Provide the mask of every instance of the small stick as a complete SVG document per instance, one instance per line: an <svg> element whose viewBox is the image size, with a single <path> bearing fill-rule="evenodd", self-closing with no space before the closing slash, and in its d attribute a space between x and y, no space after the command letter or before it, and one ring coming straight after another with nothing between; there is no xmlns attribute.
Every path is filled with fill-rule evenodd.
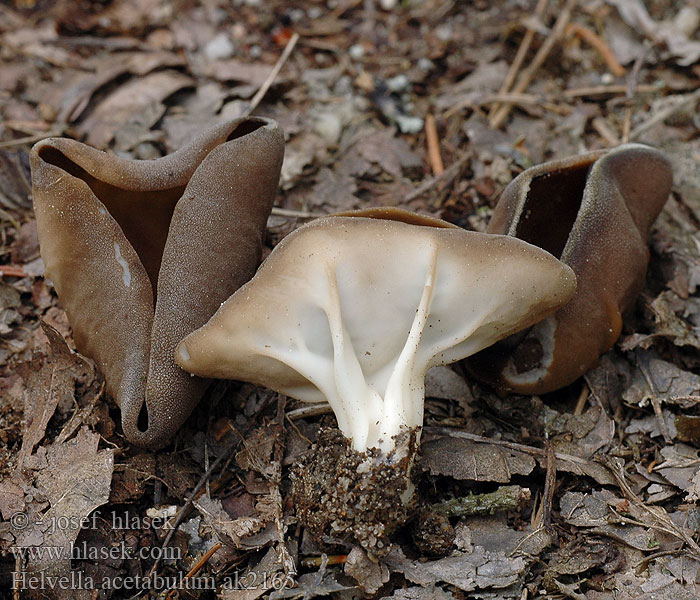
<svg viewBox="0 0 700 600"><path fill-rule="evenodd" d="M286 415L287 419L293 421L302 418L332 413L333 411L329 404L325 402L302 407L289 411Z"/></svg>
<svg viewBox="0 0 700 600"><path fill-rule="evenodd" d="M209 561L213 554L223 547L223 544L219 542L212 547L192 568L185 576L182 580L188 579L193 576L203 568L205 564ZM173 600L177 591L175 588L171 588L166 596L166 600Z"/></svg>
<svg viewBox="0 0 700 600"><path fill-rule="evenodd" d="M623 468L618 461L608 455L601 455L600 460L611 472L624 495L641 510L651 517L655 524L644 523L648 527L660 527L665 531L673 535L684 542L690 548L689 555L696 559L700 556L700 547L686 529L675 524L671 519L663 508L659 507L648 506L635 494L626 481L626 476Z"/></svg>
<svg viewBox="0 0 700 600"><path fill-rule="evenodd" d="M305 211L299 211L290 209L286 209L275 207L273 207L271 213L272 215L284 217L305 219L312 218L318 218L326 215L326 214L317 212Z"/></svg>
<svg viewBox="0 0 700 600"><path fill-rule="evenodd" d="M238 446L238 443L235 439L230 445L211 465L205 474L204 473L193 490L186 502L178 512L176 516L173 524L162 544L161 548L167 547L188 510L198 493L221 463L229 457ZM156 571L160 563L163 552L157 556L153 565L149 571L148 577L151 577Z"/></svg>
<svg viewBox="0 0 700 600"><path fill-rule="evenodd" d="M700 100L700 88L694 92L683 97L679 103L661 110L630 132L629 139L634 140L646 131L655 125L665 120L671 116Z"/></svg>
<svg viewBox="0 0 700 600"><path fill-rule="evenodd" d="M499 95L507 93L513 84L520 69L527 53L534 38L535 30L528 27L519 47L513 62L510 67L505 79L499 91ZM540 20L546 9L548 0L538 0L535 10L534 16ZM499 104L494 104L491 109L488 116L490 120L493 118L499 108Z"/></svg>
<svg viewBox="0 0 700 600"><path fill-rule="evenodd" d="M550 53L554 46L562 37L571 17L572 8L576 0L568 0L565 6L559 16L550 34L538 51L530 64L520 75L512 91L515 93L520 93L524 92L532 80L536 72ZM512 109L513 104L504 104L494 115L490 122L492 128L498 128L502 125Z"/></svg>
<svg viewBox="0 0 700 600"><path fill-rule="evenodd" d="M624 67L620 64L612 50L603 39L598 36L594 31L578 23L569 23L566 28L566 37L576 35L585 41L596 50L606 63L611 73L617 77L621 77L625 75L626 71Z"/></svg>
<svg viewBox="0 0 700 600"><path fill-rule="evenodd" d="M11 265L0 265L0 278L5 276L10 277L26 277L27 273L24 272L23 267L19 266Z"/></svg>
<svg viewBox="0 0 700 600"><path fill-rule="evenodd" d="M582 389L578 399L577 404L573 413L576 416L583 414L584 409L589 396L589 388L587 384L582 387Z"/></svg>
<svg viewBox="0 0 700 600"><path fill-rule="evenodd" d="M445 111L443 117L448 118L457 112L464 108L477 108L485 105L494 104L499 104L505 102L515 105L531 105L538 106L550 112L564 116L571 114L573 109L566 105L557 105L537 95L521 93L521 94L507 93L488 96L475 101L468 99L459 102Z"/></svg>
<svg viewBox="0 0 700 600"><path fill-rule="evenodd" d="M593 86L564 90L561 96L570 99L587 96L616 95L626 94L628 89L626 85L616 84L609 85ZM657 85L651 84L643 84L636 87L636 91L640 93L650 93L663 91Z"/></svg>
<svg viewBox="0 0 700 600"><path fill-rule="evenodd" d="M604 119L600 117L593 118L592 125L593 127L600 136L606 141L608 145L612 146L616 146L620 144L620 140L607 123Z"/></svg>
<svg viewBox="0 0 700 600"><path fill-rule="evenodd" d="M435 427L430 426L422 428L425 433L438 434L470 440L475 442L498 446L522 452L535 457L546 458L548 454L546 450L517 443L508 441L489 438L470 433L452 429L445 427ZM590 460L573 455L558 452L554 452L554 457L557 459L577 464L590 465L597 464Z"/></svg>
<svg viewBox="0 0 700 600"><path fill-rule="evenodd" d="M547 532L552 533L551 522L553 500L556 484L556 480L557 472L556 467L555 452L550 440L546 440L546 474L545 485L543 493L543 501L542 518L540 524Z"/></svg>
<svg viewBox="0 0 700 600"><path fill-rule="evenodd" d="M305 558L301 561L302 565L306 568L320 567L325 557L326 559L326 565L344 564L347 560L347 555L324 555L320 557L311 557Z"/></svg>
<svg viewBox="0 0 700 600"><path fill-rule="evenodd" d="M622 136L622 142L625 143L629 142L631 128L632 110L632 103L638 84L639 72L649 50L648 45L643 52L636 59L631 72L628 78L627 83L626 95L627 103L623 125Z"/></svg>
<svg viewBox="0 0 700 600"><path fill-rule="evenodd" d="M288 42L274 67L251 101L250 105L244 112L242 116L249 116L257 107L277 77L283 66L291 54L299 39L299 33L294 33Z"/></svg>
<svg viewBox="0 0 700 600"><path fill-rule="evenodd" d="M427 145L428 155L432 171L435 176L441 176L444 172L444 165L441 157L437 130L436 125L435 117L430 113L426 115L425 124L426 141Z"/></svg>
<svg viewBox="0 0 700 600"><path fill-rule="evenodd" d="M53 131L45 132L12 140L0 142L0 149L8 148L24 144L34 143L49 137L58 136L64 133L60 130L55 130Z"/></svg>
<svg viewBox="0 0 700 600"><path fill-rule="evenodd" d="M471 151L467 149L457 161L448 167L442 175L430 179L422 184L407 196L401 200L405 203L411 202L436 186L445 186L458 175L462 167L471 157Z"/></svg>

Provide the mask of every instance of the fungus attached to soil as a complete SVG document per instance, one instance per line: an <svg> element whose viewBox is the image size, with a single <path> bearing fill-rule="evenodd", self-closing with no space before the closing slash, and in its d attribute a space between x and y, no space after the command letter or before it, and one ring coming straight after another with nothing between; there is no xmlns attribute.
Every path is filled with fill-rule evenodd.
<svg viewBox="0 0 700 600"><path fill-rule="evenodd" d="M670 162L661 151L639 144L627 144L609 151L597 151L532 167L515 178L502 194L488 227L488 232L516 237L547 250L574 270L578 283L576 294L570 302L528 331L510 337L470 358L466 363L472 374L500 389L527 394L540 394L553 391L571 383L591 368L601 355L613 346L622 329L622 313L630 307L643 287L649 257L647 233L668 198L673 183Z"/></svg>
<svg viewBox="0 0 700 600"><path fill-rule="evenodd" d="M517 239L465 231L440 221L393 209L321 218L291 233L271 253L253 279L231 296L205 326L187 336L177 349L176 361L187 371L205 377L236 379L260 384L305 402L328 401L351 448L336 443L332 461L328 452L319 452L318 461L336 469L341 458L346 469L323 482L298 480L296 497L322 504L305 512L323 520L315 529L338 532L349 527L357 537L370 546L395 526L380 505L367 505L372 494L362 494L362 509L358 490L370 488L390 504L399 505L410 496L411 485L408 478L423 417L425 372L432 366L455 362L543 318L572 298L576 284L573 272L547 252ZM402 483L391 480L392 466L402 464ZM379 528L371 529L371 519L382 521Z"/></svg>
<svg viewBox="0 0 700 600"><path fill-rule="evenodd" d="M266 223L278 183L283 153L283 133L273 120L247 117L213 126L175 153L153 161L132 161L113 156L69 139L49 138L35 145L31 154L33 194L41 252L46 268L69 317L78 350L95 360L105 377L107 389L121 407L123 429L127 439L136 444L155 448L165 444L190 414L209 382L186 374L173 361L174 348L184 336L204 324L224 300L252 276L260 260Z"/></svg>

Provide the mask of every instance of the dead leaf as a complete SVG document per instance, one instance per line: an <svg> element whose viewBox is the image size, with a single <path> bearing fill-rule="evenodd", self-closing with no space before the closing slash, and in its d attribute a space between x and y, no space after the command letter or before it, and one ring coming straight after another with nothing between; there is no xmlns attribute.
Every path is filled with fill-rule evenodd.
<svg viewBox="0 0 700 600"><path fill-rule="evenodd" d="M88 59L81 65L82 70L66 77L67 80L56 91L60 93L60 97L54 100L50 97L45 100L57 110L57 119L61 122L73 122L79 119L98 91L114 81L127 75L143 76L153 71L167 67L181 67L186 63L182 57L170 52L161 51L148 53L140 52L129 52L114 54L99 54Z"/></svg>
<svg viewBox="0 0 700 600"><path fill-rule="evenodd" d="M607 0L609 4L616 7L624 21L636 31L641 31L648 37L656 42L662 41L666 44L671 55L675 57L678 65L689 66L700 60L700 42L688 38L686 34L671 22L656 22L650 16L644 3L640 0Z"/></svg>
<svg viewBox="0 0 700 600"><path fill-rule="evenodd" d="M31 190L28 155L23 151L9 151L0 149L0 181L2 181L2 186L0 186L0 206L8 209L29 208L31 205Z"/></svg>
<svg viewBox="0 0 700 600"><path fill-rule="evenodd" d="M283 161L280 186L284 189L288 189L294 186L300 178L306 167L318 162L324 161L327 155L327 149L326 144L322 137L317 134L310 132L303 132L286 144L284 160Z"/></svg>
<svg viewBox="0 0 700 600"><path fill-rule="evenodd" d="M446 475L456 479L480 481L495 481L501 483L509 483L513 474L528 475L534 468L536 463L532 457L522 453L493 445L483 444L460 438L443 437L425 442L422 446L423 461L426 468L434 475Z"/></svg>
<svg viewBox="0 0 700 600"><path fill-rule="evenodd" d="M354 193L358 189L354 178L334 171L328 168L322 168L317 175L317 182L308 196L308 207L314 210L320 210L325 213L332 213L361 207L363 203Z"/></svg>
<svg viewBox="0 0 700 600"><path fill-rule="evenodd" d="M108 500L113 467L113 449L98 450L100 436L83 427L74 439L49 446L46 452L46 467L36 474L36 487L31 504L36 504L36 498L46 498L49 508L40 515L32 515L28 528L20 531L13 530L19 548L36 547L61 549L63 558L59 559L53 554L27 551L25 573L36 575L41 572L46 577L70 577L71 569L70 550L81 530L81 526L92 512ZM91 598L91 592L86 589L77 591L73 597L77 600ZM60 589L45 590L49 597L60 598ZM66 527L56 526L56 523L69 523ZM43 508L46 502L38 505Z"/></svg>
<svg viewBox="0 0 700 600"><path fill-rule="evenodd" d="M366 594L370 595L374 594L385 584L389 581L390 575L389 570L385 564L370 560L366 552L358 546L354 546L348 555L344 567L344 572L357 581L359 588Z"/></svg>
<svg viewBox="0 0 700 600"><path fill-rule="evenodd" d="M193 84L193 79L177 71L165 70L155 72L140 78L132 79L120 87L98 104L90 114L78 125L77 130L86 137L86 143L101 148L106 148L118 130L127 123L132 116L147 109L150 104L159 104L174 93Z"/></svg>
<svg viewBox="0 0 700 600"><path fill-rule="evenodd" d="M583 415L574 415L567 413L560 413L545 405L543 415L545 429L557 452L578 456L585 458L590 458L603 448L609 445L615 437L615 423L600 406L592 406Z"/></svg>
<svg viewBox="0 0 700 600"><path fill-rule="evenodd" d="M44 436L46 427L60 402L71 410L75 402L74 396L76 385L89 386L94 379L94 368L79 355L72 352L59 332L42 320L42 328L49 340L50 354L33 360L31 365L24 365L19 372L23 378L25 387L23 396L25 405L25 419L28 425L23 437L22 447L18 456L18 464L20 468Z"/></svg>
<svg viewBox="0 0 700 600"><path fill-rule="evenodd" d="M411 149L405 140L396 136L393 130L386 128L372 133L363 135L355 145L354 148L365 160L378 165L387 173L396 179L400 179L404 169L420 169L423 165L422 161Z"/></svg>
<svg viewBox="0 0 700 600"><path fill-rule="evenodd" d="M39 247L36 221L32 219L22 225L16 239L12 246L11 261L16 264L24 264L36 259L39 255Z"/></svg>
<svg viewBox="0 0 700 600"><path fill-rule="evenodd" d="M454 600L455 596L436 586L428 586L426 587L412 587L404 589L399 589L394 592L392 596L385 596L380 600Z"/></svg>
<svg viewBox="0 0 700 600"><path fill-rule="evenodd" d="M411 582L425 586L432 586L442 582L450 584L466 592L488 588L506 588L517 581L526 568L526 561L521 557L507 557L504 553L497 554L486 551L483 547L475 546L471 553L456 552L451 556L434 561L423 562L407 559L399 548L395 549L384 560L392 569L401 573Z"/></svg>
<svg viewBox="0 0 700 600"><path fill-rule="evenodd" d="M274 67L258 63L244 63L236 59L228 59L210 62L204 70L204 74L219 81L226 82L234 81L240 83L244 83L258 88L264 84ZM276 80L278 86L281 80Z"/></svg>

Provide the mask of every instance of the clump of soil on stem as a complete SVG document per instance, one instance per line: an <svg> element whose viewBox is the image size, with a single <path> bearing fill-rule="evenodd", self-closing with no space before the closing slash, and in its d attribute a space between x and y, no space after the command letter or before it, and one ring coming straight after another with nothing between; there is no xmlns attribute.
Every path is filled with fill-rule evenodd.
<svg viewBox="0 0 700 600"><path fill-rule="evenodd" d="M338 429L322 429L310 452L292 469L293 499L299 520L316 537L322 540L342 538L356 540L371 555L378 557L388 554L391 534L404 524L415 511L413 475L417 470L413 468L418 448L418 428L404 431L396 437L396 449L387 456L375 448L362 453L353 449L349 440Z"/></svg>

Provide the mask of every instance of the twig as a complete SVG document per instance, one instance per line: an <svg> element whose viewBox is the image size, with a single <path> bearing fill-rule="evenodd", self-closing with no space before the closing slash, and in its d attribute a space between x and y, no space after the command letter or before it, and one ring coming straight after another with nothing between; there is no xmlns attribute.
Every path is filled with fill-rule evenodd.
<svg viewBox="0 0 700 600"><path fill-rule="evenodd" d="M658 392L657 388L648 371L645 362L638 360L638 366L644 377L650 391L650 401L654 411L657 424L666 444L673 444L673 438L670 433L664 419ZM637 354L638 358L640 355L638 352Z"/></svg>
<svg viewBox="0 0 700 600"><path fill-rule="evenodd" d="M192 568L185 576L183 580L188 579L193 576L197 573L203 568L213 555L216 552L223 547L223 544L219 542L212 547ZM166 600L172 600L177 592L176 588L171 588L166 596Z"/></svg>
<svg viewBox="0 0 700 600"><path fill-rule="evenodd" d="M627 86L620 84L613 84L611 85L591 86L564 90L562 94L564 98L570 99L588 96L621 95L627 93ZM643 84L636 87L637 93L650 93L663 91L658 85L650 84Z"/></svg>
<svg viewBox="0 0 700 600"><path fill-rule="evenodd" d="M441 155L436 125L435 117L430 113L426 115L425 124L426 141L427 145L428 155L432 171L435 176L441 176L445 171Z"/></svg>
<svg viewBox="0 0 700 600"><path fill-rule="evenodd" d="M445 186L456 177L457 177L465 163L471 158L471 151L467 150L462 154L458 160L447 168L442 175L430 179L422 184L402 200L405 203L411 202L436 186Z"/></svg>
<svg viewBox="0 0 700 600"><path fill-rule="evenodd" d="M525 445L513 442L489 438L466 432L451 429L444 427L424 427L424 432L428 433L444 435L461 438L480 443L499 446L524 453L541 458L546 458L547 454L546 450ZM593 465L597 464L596 462L576 456L564 453L554 452L555 459L583 465Z"/></svg>
<svg viewBox="0 0 700 600"><path fill-rule="evenodd" d="M576 0L568 0L557 20L550 34L538 51L530 64L520 75L512 91L515 93L520 93L524 92L532 80L535 74L555 45L563 36L566 27L571 17L572 8ZM512 108L513 104L504 104L493 116L490 120L490 124L494 129L500 127L508 116Z"/></svg>
<svg viewBox="0 0 700 600"><path fill-rule="evenodd" d="M542 519L540 525L551 535L555 534L551 525L551 521L554 493L556 485L556 476L557 472L556 467L555 453L552 445L550 441L546 439L546 472L545 485L543 493L543 500Z"/></svg>
<svg viewBox="0 0 700 600"><path fill-rule="evenodd" d="M25 277L28 275L24 271L23 267L19 266L11 265L0 265L0 278L5 276L10 277Z"/></svg>
<svg viewBox="0 0 700 600"><path fill-rule="evenodd" d="M61 135L64 131L60 130L52 130L52 131L40 133L33 135L6 141L0 143L0 149L8 148L24 144L34 143L47 138Z"/></svg>
<svg viewBox="0 0 700 600"><path fill-rule="evenodd" d="M638 85L639 73L650 47L646 45L644 50L636 59L631 72L627 80L626 89L627 106L623 123L622 138L623 144L629 141L631 126L632 112L632 102Z"/></svg>
<svg viewBox="0 0 700 600"><path fill-rule="evenodd" d="M286 418L292 421L302 418L332 413L333 411L330 405L324 402L301 407L290 411L286 414Z"/></svg>
<svg viewBox="0 0 700 600"><path fill-rule="evenodd" d="M204 473L188 498L186 502L178 512L172 526L161 545L161 549L167 547L183 519L188 509L189 509L198 493L221 463L230 456L238 445L238 440L233 440L227 449L213 462L208 470ZM161 552L157 557L153 565L149 571L148 577L152 576L158 568L161 558L165 554Z"/></svg>
<svg viewBox="0 0 700 600"><path fill-rule="evenodd" d="M499 95L507 93L510 89L514 82L532 42L533 41L535 32L533 28L528 27L504 81L499 91ZM534 14L534 18L541 19L546 9L548 0L538 0ZM494 117L499 108L499 104L494 104L491 109L488 116L490 120Z"/></svg>
<svg viewBox="0 0 700 600"><path fill-rule="evenodd" d="M326 215L323 213L307 211L299 211L290 209L286 209L275 207L273 207L271 213L272 215L284 217L304 219L321 217Z"/></svg>
<svg viewBox="0 0 700 600"><path fill-rule="evenodd" d="M566 28L566 36L576 35L585 41L597 51L607 65L611 73L617 77L625 76L626 70L619 62L611 49L604 40L597 35L594 31L578 23L569 23Z"/></svg>
<svg viewBox="0 0 700 600"><path fill-rule="evenodd" d="M620 144L620 140L612 129L602 117L595 117L592 122L592 126L596 131L606 142L610 146L616 146Z"/></svg>
<svg viewBox="0 0 700 600"><path fill-rule="evenodd" d="M583 386L576 405L575 409L573 413L576 417L582 414L584 409L590 393L590 389L587 383Z"/></svg>
<svg viewBox="0 0 700 600"><path fill-rule="evenodd" d="M684 109L688 106L700 100L700 88L694 92L685 96L678 104L666 108L653 115L646 121L638 126L630 132L630 140L634 140L647 130L670 117L676 113Z"/></svg>
<svg viewBox="0 0 700 600"><path fill-rule="evenodd" d="M305 568L309 568L320 567L325 557L326 559L326 565L330 565L343 564L347 561L347 555L325 555L325 554L319 557L310 557L302 559L301 563Z"/></svg>
<svg viewBox="0 0 700 600"><path fill-rule="evenodd" d="M682 541L687 545L695 559L700 559L700 547L688 532L674 523L663 509L659 507L648 506L643 502L639 498L628 485L624 471L622 467L618 461L612 457L607 455L602 455L600 458L601 463L608 467L624 495L641 510L646 513L666 531Z"/></svg>
<svg viewBox="0 0 700 600"><path fill-rule="evenodd" d="M572 112L572 108L568 106L555 104L547 99L537 95L522 93L508 93L485 96L484 98L474 100L468 98L459 102L444 112L443 117L446 119L465 108L476 108L490 104L497 105L501 103L507 103L515 105L532 105L539 106L548 111L564 116L568 115Z"/></svg>
<svg viewBox="0 0 700 600"><path fill-rule="evenodd" d="M277 77L283 66L291 54L299 39L299 33L294 33L290 39L272 70L251 101L250 105L244 112L242 116L249 116L257 107Z"/></svg>

